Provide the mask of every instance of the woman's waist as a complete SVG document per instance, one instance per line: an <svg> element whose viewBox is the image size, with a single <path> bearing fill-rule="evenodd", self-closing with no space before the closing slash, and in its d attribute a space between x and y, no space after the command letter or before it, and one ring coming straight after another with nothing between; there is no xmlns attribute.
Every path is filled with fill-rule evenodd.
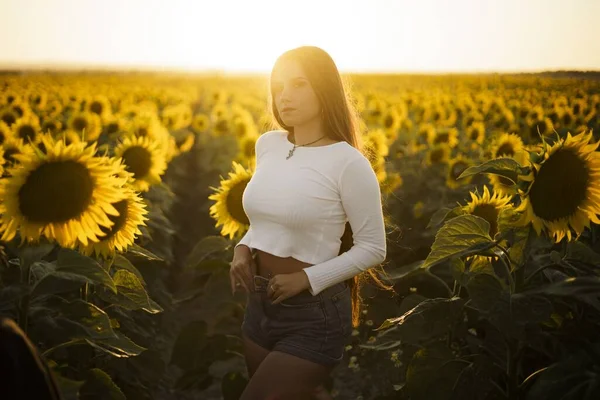
<svg viewBox="0 0 600 400"><path fill-rule="evenodd" d="M259 249L256 249L254 256L253 255L257 268L257 274L264 276L280 274L288 274L302 271L303 269L314 264L312 264L301 261L292 257L280 257Z"/></svg>

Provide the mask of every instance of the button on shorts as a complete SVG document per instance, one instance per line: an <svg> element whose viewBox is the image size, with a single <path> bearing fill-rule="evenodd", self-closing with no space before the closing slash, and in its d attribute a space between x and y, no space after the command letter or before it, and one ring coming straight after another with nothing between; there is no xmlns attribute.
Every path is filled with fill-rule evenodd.
<svg viewBox="0 0 600 400"><path fill-rule="evenodd" d="M325 289L314 297L307 289L276 304L272 303L267 293L267 285L271 274L267 276L254 275L254 291L249 293L242 326L242 332L253 341L262 347L271 351L281 351L326 366L336 366L343 358L344 347L348 344L352 329L351 289L346 282L339 283Z"/></svg>

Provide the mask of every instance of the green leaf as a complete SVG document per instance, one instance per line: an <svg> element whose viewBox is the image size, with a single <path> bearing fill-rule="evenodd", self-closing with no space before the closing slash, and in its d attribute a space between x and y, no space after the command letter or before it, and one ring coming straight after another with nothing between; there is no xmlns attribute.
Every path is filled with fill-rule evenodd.
<svg viewBox="0 0 600 400"><path fill-rule="evenodd" d="M451 219L442 226L436 235L435 241L430 252L421 268L428 268L452 258L465 256L475 254L491 246L493 242L489 235L490 224L484 219L474 215L466 214Z"/></svg>
<svg viewBox="0 0 600 400"><path fill-rule="evenodd" d="M449 299L443 298L427 299L412 309L401 316L396 318L387 319L374 331L382 331L391 327L395 327L393 336L397 337L405 343L418 344L441 335L445 335L460 318L462 314L462 308L466 300L458 297L454 297ZM386 335L386 332L382 332L380 336Z"/></svg>
<svg viewBox="0 0 600 400"><path fill-rule="evenodd" d="M561 281L555 282L530 289L513 295L519 297L534 294L540 294L556 296L572 297L590 304L600 311L600 304L597 299L600 292L600 277L583 276L581 277L570 277Z"/></svg>
<svg viewBox="0 0 600 400"><path fill-rule="evenodd" d="M206 322L202 321L193 321L186 326L181 330L173 347L170 363L178 366L185 370L193 369L195 363L194 353L200 353L207 343L207 332L208 326Z"/></svg>
<svg viewBox="0 0 600 400"><path fill-rule="evenodd" d="M127 400L125 396L121 390L107 373L98 368L94 368L88 371L87 378L85 382L82 386L79 392L80 400Z"/></svg>
<svg viewBox="0 0 600 400"><path fill-rule="evenodd" d="M95 305L84 301L80 299L76 299L71 302L63 300L63 303L59 307L60 314L56 317L56 321L62 325L71 328L70 338L82 337L80 338L105 339L115 338L116 334L112 329L109 317L106 313Z"/></svg>
<svg viewBox="0 0 600 400"><path fill-rule="evenodd" d="M463 369L469 365L469 363L454 357L450 349L439 343L419 350L414 354L406 371L406 386L407 392L411 400L447 400L452 392L453 388Z"/></svg>
<svg viewBox="0 0 600 400"><path fill-rule="evenodd" d="M568 260L576 260L581 261L590 265L596 266L600 266L600 255L585 244L579 241L573 241L568 243L566 258Z"/></svg>
<svg viewBox="0 0 600 400"><path fill-rule="evenodd" d="M526 400L535 400L539 399L550 400L594 400L600 398L600 374L598 368L598 359L600 356L600 346L597 342L592 344L585 345L578 351L566 355L563 359L556 362L534 377L532 387L526 393L527 395Z"/></svg>
<svg viewBox="0 0 600 400"><path fill-rule="evenodd" d="M136 244L135 244L128 246L127 253L130 254L144 258L148 260L157 261L165 261L159 257L155 255L151 252L143 248Z"/></svg>
<svg viewBox="0 0 600 400"><path fill-rule="evenodd" d="M126 258L120 254L115 257L114 263L113 261L113 266L117 268L124 269L134 274L144 285L146 284L142 275L138 269Z"/></svg>
<svg viewBox="0 0 600 400"><path fill-rule="evenodd" d="M84 383L84 381L78 381L69 379L63 376L57 372L53 370L53 375L58 386L61 394L65 400L78 400L79 398L78 393L81 387Z"/></svg>
<svg viewBox="0 0 600 400"><path fill-rule="evenodd" d="M425 260L421 260L408 264L401 265L400 267L394 267L386 266L385 272L388 276L382 275L381 278L386 280L390 283L404 279L417 273L422 272L421 268Z"/></svg>
<svg viewBox="0 0 600 400"><path fill-rule="evenodd" d="M193 268L196 266L212 254L224 251L230 246L230 241L229 241L221 236L206 236L199 241L191 251L184 264L184 268Z"/></svg>
<svg viewBox="0 0 600 400"><path fill-rule="evenodd" d="M41 243L39 244L28 244L18 248L20 263L21 268L25 268L31 266L34 262L39 261L53 250L56 244L50 243Z"/></svg>
<svg viewBox="0 0 600 400"><path fill-rule="evenodd" d="M118 358L136 356L146 350L146 348L139 346L126 336L120 332L116 332L116 337L101 339L85 339L87 343L115 357L120 357Z"/></svg>
<svg viewBox="0 0 600 400"><path fill-rule="evenodd" d="M161 307L150 299L144 287L135 274L124 269L116 271L113 277L114 282L117 288L117 294L113 294L107 291L98 291L99 296L105 300L121 307L131 310L136 310L141 309L152 314L158 313L164 311Z"/></svg>
<svg viewBox="0 0 600 400"><path fill-rule="evenodd" d="M515 160L511 158L498 158L487 161L482 164L476 166L472 166L466 169L458 178L459 179L474 175L480 173L491 173L500 175L510 180L514 183L518 182L518 177L523 171L521 165Z"/></svg>
<svg viewBox="0 0 600 400"><path fill-rule="evenodd" d="M435 212L431 217L429 222L426 228L427 229L438 226L444 222L450 219L460 215L464 215L463 206L456 206L458 207L450 208L444 207Z"/></svg>
<svg viewBox="0 0 600 400"><path fill-rule="evenodd" d="M510 293L504 289L500 281L493 275L485 273L471 276L466 287L473 306L481 312L485 314L508 310L508 306L510 299Z"/></svg>
<svg viewBox="0 0 600 400"><path fill-rule="evenodd" d="M66 274L76 275L81 276L83 280L93 284L102 284L116 293L116 288L114 283L107 271L98 263L91 258L83 255L73 250L63 248L59 252L56 267L56 272L60 272L63 277Z"/></svg>

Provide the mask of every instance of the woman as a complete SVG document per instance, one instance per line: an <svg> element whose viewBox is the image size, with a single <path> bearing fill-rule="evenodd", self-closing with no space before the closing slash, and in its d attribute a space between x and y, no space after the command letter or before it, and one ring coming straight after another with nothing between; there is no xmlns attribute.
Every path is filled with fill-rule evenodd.
<svg viewBox="0 0 600 400"><path fill-rule="evenodd" d="M319 47L305 46L287 51L277 59L270 76L270 105L278 125L284 129L265 132L256 142L256 169L243 194L243 207L250 221L250 229L236 246L230 272L232 291L243 289L249 294L242 330L246 360L250 380L242 396L242 400L331 398L323 386L333 368L342 360L344 348L354 326L358 325L360 300L358 294L359 275L368 274L382 285L370 268L385 261L386 241L379 183L368 159L362 154L357 115L348 98L337 67L329 55ZM343 249L343 238L354 240L351 249Z"/></svg>

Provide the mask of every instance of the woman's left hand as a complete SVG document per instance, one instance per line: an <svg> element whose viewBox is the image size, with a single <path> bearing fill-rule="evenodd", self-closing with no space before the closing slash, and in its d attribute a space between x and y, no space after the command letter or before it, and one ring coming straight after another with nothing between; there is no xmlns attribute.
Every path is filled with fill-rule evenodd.
<svg viewBox="0 0 600 400"><path fill-rule="evenodd" d="M272 277L269 281L267 292L273 304L276 304L299 293L304 290L310 287L308 277L305 272L300 271L295 273L285 274L279 274Z"/></svg>

